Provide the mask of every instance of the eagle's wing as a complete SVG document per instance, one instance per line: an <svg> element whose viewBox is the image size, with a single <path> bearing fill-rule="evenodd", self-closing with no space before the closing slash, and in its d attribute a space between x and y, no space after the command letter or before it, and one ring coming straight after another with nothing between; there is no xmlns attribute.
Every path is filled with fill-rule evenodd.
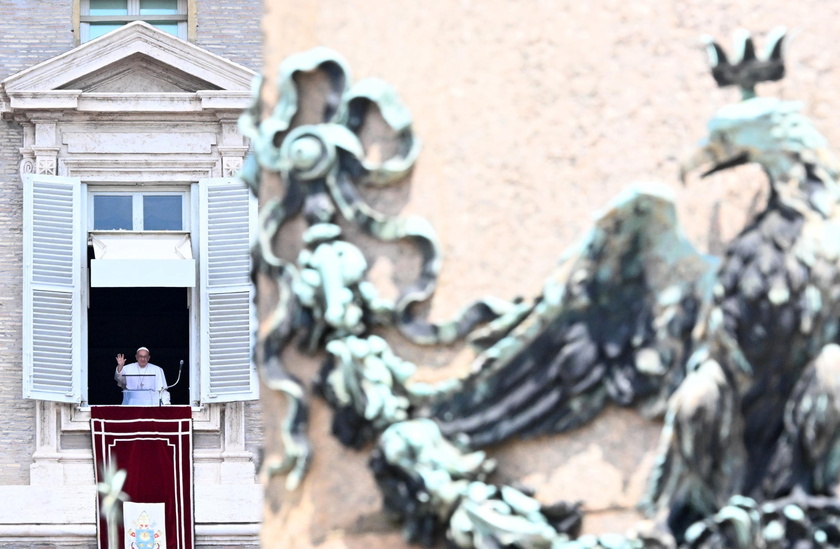
<svg viewBox="0 0 840 549"><path fill-rule="evenodd" d="M445 434L465 440L472 447L483 447L518 436L529 436L571 429L591 419L610 400L622 405L646 405L652 412L662 412L666 400L683 378L683 365L695 322L704 304L710 299L715 263L695 250L678 229L673 203L666 188L650 185L635 187L622 195L600 216L586 238L561 261L528 315L509 333L477 357L473 374L433 405L431 413Z"/></svg>

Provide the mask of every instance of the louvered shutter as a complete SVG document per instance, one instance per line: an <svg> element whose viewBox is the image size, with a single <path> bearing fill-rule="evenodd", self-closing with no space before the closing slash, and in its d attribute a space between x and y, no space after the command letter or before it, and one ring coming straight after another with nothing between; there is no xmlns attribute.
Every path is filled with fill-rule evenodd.
<svg viewBox="0 0 840 549"><path fill-rule="evenodd" d="M250 272L250 246L256 222L256 201L241 180L234 178L203 179L199 184L201 233L200 238L200 375L201 403L249 400L258 398L258 386L256 373L252 363L252 340L254 332Z"/></svg>
<svg viewBox="0 0 840 549"><path fill-rule="evenodd" d="M78 179L42 175L28 174L24 176L23 259L24 274L23 311L23 398L79 403L81 399L81 377L83 354L81 332L81 293L82 251L81 185Z"/></svg>

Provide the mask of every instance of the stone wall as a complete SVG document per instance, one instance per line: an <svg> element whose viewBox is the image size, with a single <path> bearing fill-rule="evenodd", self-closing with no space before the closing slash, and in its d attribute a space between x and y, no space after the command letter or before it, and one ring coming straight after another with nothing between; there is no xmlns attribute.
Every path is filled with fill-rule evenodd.
<svg viewBox="0 0 840 549"><path fill-rule="evenodd" d="M442 273L430 313L433 320L444 320L478 296L534 296L564 250L586 232L595 213L628 184L660 180L674 189L681 224L699 250L715 252L736 233L765 190L764 177L756 167L745 167L704 180L693 178L683 187L677 177L679 160L704 133L706 121L716 109L739 98L737 90L715 88L699 38L709 33L730 49L732 31L742 27L752 30L761 52L766 31L785 24L794 32L787 49L788 77L780 83L759 86L759 93L804 101L805 111L833 144L840 143L840 103L834 98L840 75L832 69L840 7L827 2L686 2L470 1L350 0L346 2L266 0L264 70L272 82L279 62L290 54L319 45L331 47L344 55L356 78L375 76L392 83L413 115L415 132L424 142L424 149L402 197L402 212L424 216L436 228L445 253ZM586 429L495 449L504 479L522 481L536 488L541 500L585 500L587 532L622 532L640 519L634 510L650 465L660 426L626 410L610 409ZM273 547L401 547L399 532L379 514L379 498L367 467L368 451L345 450L328 435L330 413L317 401L313 407L311 432L316 453L310 479L295 493L284 492L281 478L271 481L263 542ZM458 360L453 351L426 352L395 341L398 351L431 372ZM316 375L317 362L296 357L289 365L304 380ZM263 401L268 416L281 413L282 401L267 393ZM383 293L400 272L379 279ZM268 430L268 442L277 449L276 431Z"/></svg>
<svg viewBox="0 0 840 549"><path fill-rule="evenodd" d="M244 66L258 72L261 66L262 36L260 25L263 6L261 0L240 0L228 2L221 2L214 0L196 0L196 45Z"/></svg>
<svg viewBox="0 0 840 549"><path fill-rule="evenodd" d="M0 121L0 408L3 418L0 424L0 484L29 484L29 465L34 447L34 402L22 399L21 361L22 357L21 325L22 321L22 216L23 198L19 171L20 153L23 138L20 126L8 121ZM74 37L72 31L72 3L61 0L34 1L0 2L0 80L40 62L60 54L74 47Z"/></svg>

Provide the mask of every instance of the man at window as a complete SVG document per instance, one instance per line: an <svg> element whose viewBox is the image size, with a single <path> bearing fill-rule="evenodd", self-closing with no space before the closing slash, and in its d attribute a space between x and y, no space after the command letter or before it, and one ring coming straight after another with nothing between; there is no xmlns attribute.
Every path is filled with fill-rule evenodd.
<svg viewBox="0 0 840 549"><path fill-rule="evenodd" d="M124 391L122 404L155 405L160 401L164 404L169 404L170 399L164 372L159 366L149 363L150 355L149 348L141 347L136 350L136 362L125 365L125 357L122 353L116 355L117 366L115 376L117 383Z"/></svg>

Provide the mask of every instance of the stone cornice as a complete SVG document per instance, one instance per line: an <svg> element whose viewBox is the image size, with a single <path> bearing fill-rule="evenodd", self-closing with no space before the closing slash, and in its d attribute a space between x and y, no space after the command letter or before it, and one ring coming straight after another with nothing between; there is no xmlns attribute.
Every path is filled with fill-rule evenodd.
<svg viewBox="0 0 840 549"><path fill-rule="evenodd" d="M9 91L6 96L7 100L0 101L0 111L7 119L12 114L22 113L29 119L51 111L76 111L90 113L170 113L176 115L180 113L194 113L204 111L222 114L230 112L237 115L250 104L250 92L242 91L201 91L194 93L84 93L79 90L56 90L47 92L31 91Z"/></svg>
<svg viewBox="0 0 840 549"><path fill-rule="evenodd" d="M9 112L27 110L75 110L78 106L78 99L81 94L81 90L56 90L47 92L35 91L24 91L10 92L6 94L8 101L7 106L3 112Z"/></svg>
<svg viewBox="0 0 840 549"><path fill-rule="evenodd" d="M252 101L251 91L230 91L222 90L218 91L214 90L200 90L195 93L200 99L203 108L215 111L230 110L238 111L236 115L238 117L241 111L249 107Z"/></svg>

